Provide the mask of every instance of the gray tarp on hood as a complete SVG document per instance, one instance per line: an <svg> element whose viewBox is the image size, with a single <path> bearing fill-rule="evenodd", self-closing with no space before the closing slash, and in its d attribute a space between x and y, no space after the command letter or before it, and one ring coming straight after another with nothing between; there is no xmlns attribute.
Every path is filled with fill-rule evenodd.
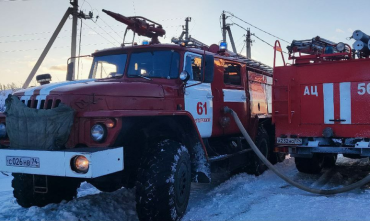
<svg viewBox="0 0 370 221"><path fill-rule="evenodd" d="M68 140L74 117L74 110L66 105L61 103L57 108L49 109L37 109L29 108L15 96L9 95L6 101L6 128L10 141L10 147L17 149L48 150L58 150L63 149L65 144Z"/></svg>

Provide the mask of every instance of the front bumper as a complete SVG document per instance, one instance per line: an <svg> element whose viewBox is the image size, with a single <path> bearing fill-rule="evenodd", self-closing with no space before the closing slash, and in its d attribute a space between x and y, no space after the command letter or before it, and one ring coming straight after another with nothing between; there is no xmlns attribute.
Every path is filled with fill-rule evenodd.
<svg viewBox="0 0 370 221"><path fill-rule="evenodd" d="M119 147L115 148L78 148L59 151L28 150L10 149L0 149L0 171L2 172L31 174L38 175L45 175L66 177L85 178L94 178L106 175L123 170L124 166L123 147ZM39 159L39 163L38 167L33 167L11 166L7 165L7 157L24 157L37 158ZM71 159L78 155L85 156L89 161L89 168L88 172L84 174L73 171L71 167Z"/></svg>
<svg viewBox="0 0 370 221"><path fill-rule="evenodd" d="M327 147L329 146L321 147L315 147L299 146L297 147L289 147L289 151L288 153L293 157L311 157L313 153L340 154L346 154L357 155L365 157L370 157L370 148L365 148L345 147Z"/></svg>

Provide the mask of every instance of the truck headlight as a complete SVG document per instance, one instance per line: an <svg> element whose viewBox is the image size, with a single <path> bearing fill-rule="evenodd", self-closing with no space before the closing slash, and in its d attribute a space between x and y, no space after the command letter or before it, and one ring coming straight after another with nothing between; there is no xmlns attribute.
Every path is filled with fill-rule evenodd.
<svg viewBox="0 0 370 221"><path fill-rule="evenodd" d="M103 141L103 138L104 140L106 134L106 130L105 126L104 126L100 124L95 124L91 129L91 136L94 141L99 142Z"/></svg>
<svg viewBox="0 0 370 221"><path fill-rule="evenodd" d="M6 127L4 123L0 123L0 138L5 138L7 134L6 129Z"/></svg>
<svg viewBox="0 0 370 221"><path fill-rule="evenodd" d="M74 157L73 157L71 161L71 165L73 170L78 173L82 173L84 174L88 172L89 168L89 161L85 156L79 155Z"/></svg>

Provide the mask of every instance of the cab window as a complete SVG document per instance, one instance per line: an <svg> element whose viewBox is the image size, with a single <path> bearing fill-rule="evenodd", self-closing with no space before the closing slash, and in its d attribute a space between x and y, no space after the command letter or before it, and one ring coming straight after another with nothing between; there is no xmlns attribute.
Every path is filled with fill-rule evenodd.
<svg viewBox="0 0 370 221"><path fill-rule="evenodd" d="M227 85L241 85L241 66L237 64L227 63L225 63L224 68L224 83Z"/></svg>
<svg viewBox="0 0 370 221"><path fill-rule="evenodd" d="M203 64L202 57L203 56L190 53L187 53L185 58L185 62L184 69L185 70L189 73L190 77L190 80L198 81L202 81L203 77L202 76Z"/></svg>
<svg viewBox="0 0 370 221"><path fill-rule="evenodd" d="M102 78L120 77L123 75L127 58L127 54L120 54L116 55L109 55L97 57L94 58L91 69L89 78L101 79Z"/></svg>
<svg viewBox="0 0 370 221"><path fill-rule="evenodd" d="M139 52L131 54L130 59L128 70L128 77L137 77L142 76L152 78L159 78L174 79L178 77L179 73L179 67L180 57L178 52L172 50L167 51L159 51Z"/></svg>

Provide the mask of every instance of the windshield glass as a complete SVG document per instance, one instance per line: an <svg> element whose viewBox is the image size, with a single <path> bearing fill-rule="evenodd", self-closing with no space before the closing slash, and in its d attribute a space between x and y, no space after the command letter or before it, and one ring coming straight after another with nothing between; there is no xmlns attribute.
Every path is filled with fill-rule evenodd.
<svg viewBox="0 0 370 221"><path fill-rule="evenodd" d="M109 55L105 56L95 57L94 58L91 69L89 78L99 79L104 78L116 77L120 77L123 75L127 58L127 54L120 54L116 55Z"/></svg>
<svg viewBox="0 0 370 221"><path fill-rule="evenodd" d="M148 52L132 53L130 59L128 71L128 77L137 77L139 76L151 78L161 78L174 79L178 77L179 71L180 58L179 53L172 50L168 51L154 51Z"/></svg>

